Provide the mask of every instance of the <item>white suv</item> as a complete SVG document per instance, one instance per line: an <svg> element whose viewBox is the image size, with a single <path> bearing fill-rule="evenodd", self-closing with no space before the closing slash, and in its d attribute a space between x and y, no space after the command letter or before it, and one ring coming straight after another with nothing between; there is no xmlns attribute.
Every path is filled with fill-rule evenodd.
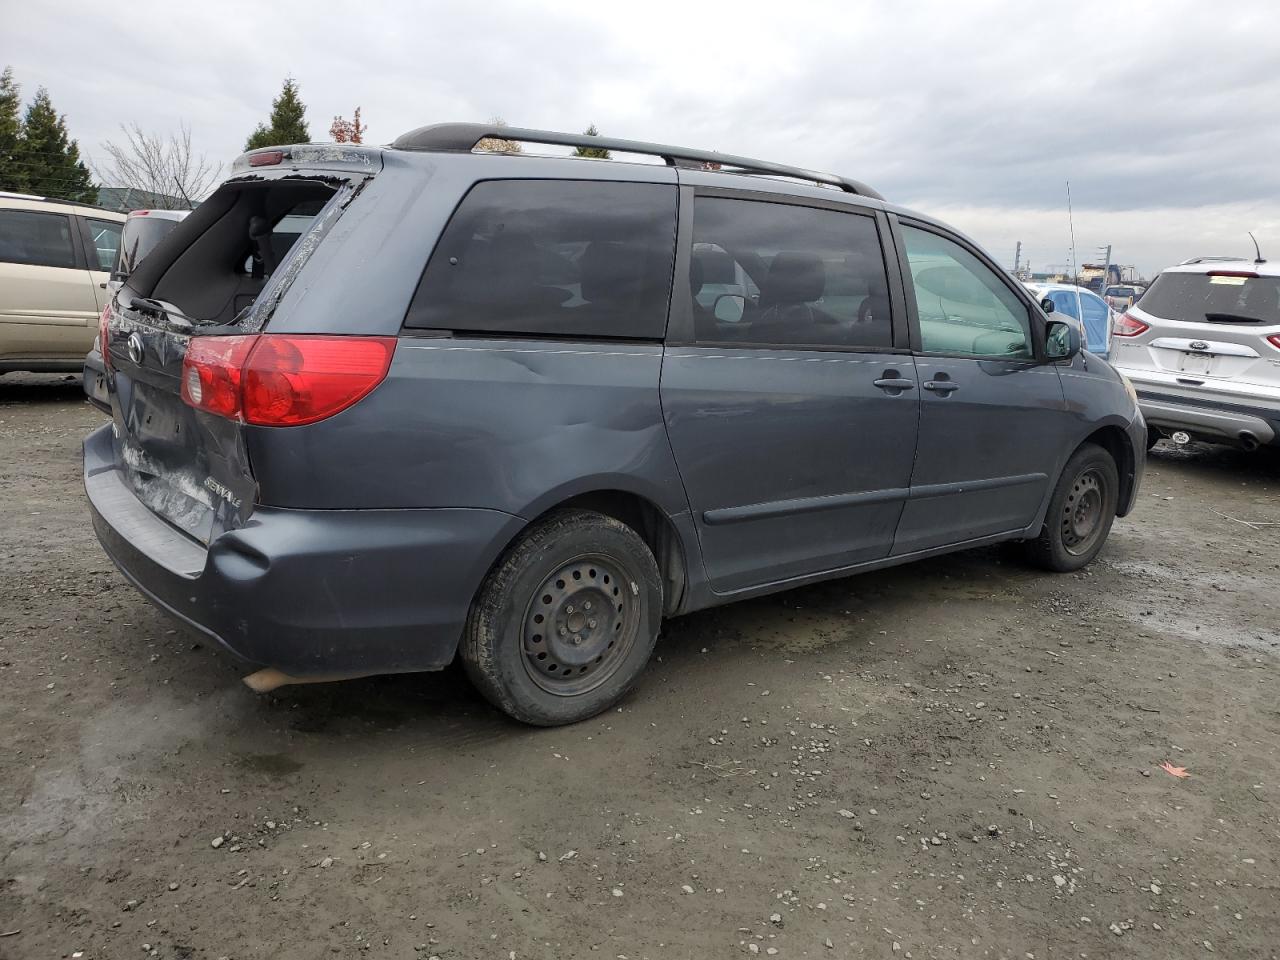
<svg viewBox="0 0 1280 960"><path fill-rule="evenodd" d="M1139 301L1118 318L1113 329L1111 363L1135 385L1152 443L1166 435L1182 441L1191 437L1253 449L1263 445L1280 445L1280 264L1259 260L1236 258L1198 258L1164 270Z"/></svg>

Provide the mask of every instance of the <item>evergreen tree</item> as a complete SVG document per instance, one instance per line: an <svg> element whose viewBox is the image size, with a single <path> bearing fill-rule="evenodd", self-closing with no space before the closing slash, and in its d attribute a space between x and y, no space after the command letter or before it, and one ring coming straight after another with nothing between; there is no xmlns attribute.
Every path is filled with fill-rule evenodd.
<svg viewBox="0 0 1280 960"><path fill-rule="evenodd" d="M599 159L610 159L611 155L609 150L601 148L585 147L576 147L572 156ZM588 128L584 131L584 135L595 137L599 136L599 132L594 123L591 123Z"/></svg>
<svg viewBox="0 0 1280 960"><path fill-rule="evenodd" d="M14 82L12 69L6 66L0 77L0 191L26 192L28 188L25 164L22 157L23 139L22 132L20 86Z"/></svg>
<svg viewBox="0 0 1280 960"><path fill-rule="evenodd" d="M26 172L28 190L38 195L96 204L97 191L87 166L81 161L77 143L69 138L64 118L57 113L46 90L42 86L28 107L24 118L22 144L18 166Z"/></svg>
<svg viewBox="0 0 1280 960"><path fill-rule="evenodd" d="M286 77L280 95L273 101L269 124L259 124L247 141L245 149L252 150L268 146L310 142L310 134L305 118L306 105L299 98L297 85L293 78Z"/></svg>

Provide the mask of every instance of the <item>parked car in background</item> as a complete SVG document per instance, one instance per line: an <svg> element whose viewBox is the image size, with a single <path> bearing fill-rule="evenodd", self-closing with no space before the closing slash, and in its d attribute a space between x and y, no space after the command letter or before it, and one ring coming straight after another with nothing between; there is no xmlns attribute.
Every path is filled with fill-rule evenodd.
<svg viewBox="0 0 1280 960"><path fill-rule="evenodd" d="M1130 387L1108 366L1082 357L1076 324L1056 320L970 240L934 219L891 205L866 185L842 177L680 147L479 124L445 124L409 132L386 148L305 145L257 150L131 274L105 314L103 347L112 420L84 440L84 476L95 530L108 555L142 592L251 663L257 690L300 679L442 669L457 655L480 692L510 716L538 725L565 724L606 710L632 687L652 652L662 619L729 601L998 541L1023 541L1030 559L1052 571L1080 570L1101 551L1114 518L1132 509L1144 469L1146 429ZM490 137L660 156L666 164L474 153L477 142Z"/></svg>
<svg viewBox="0 0 1280 960"><path fill-rule="evenodd" d="M118 256L113 269L113 281L118 284L131 273L141 262L177 225L190 214L190 210L147 209L131 211L127 216L123 229Z"/></svg>
<svg viewBox="0 0 1280 960"><path fill-rule="evenodd" d="M107 282L118 252L124 215L91 206L10 193L0 193L0 373L17 370L40 371L79 371L94 338L100 313L108 300Z"/></svg>
<svg viewBox="0 0 1280 960"><path fill-rule="evenodd" d="M1118 318L1114 331L1112 363L1135 385L1149 427L1151 445L1165 435L1182 440L1194 438L1253 449L1261 445L1280 445L1280 264L1259 260L1203 257L1164 270L1137 303Z"/></svg>
<svg viewBox="0 0 1280 960"><path fill-rule="evenodd" d="M178 223L189 215L189 210L148 210L132 210L125 219L116 258L107 285L108 299L118 291L124 280ZM100 338L95 332L92 346L82 361L82 384L87 398L105 412L110 412L107 399L104 364L100 348Z"/></svg>
<svg viewBox="0 0 1280 960"><path fill-rule="evenodd" d="M1072 318L1079 322L1083 339L1089 351L1104 358L1109 357L1111 330L1116 314L1098 294L1083 287L1065 284L1042 283L1032 283L1027 286L1039 300L1048 299L1054 304L1055 313Z"/></svg>
<svg viewBox="0 0 1280 960"><path fill-rule="evenodd" d="M1106 288L1103 292L1103 298L1114 311L1122 312L1134 303L1141 295L1141 288L1134 285L1113 285Z"/></svg>

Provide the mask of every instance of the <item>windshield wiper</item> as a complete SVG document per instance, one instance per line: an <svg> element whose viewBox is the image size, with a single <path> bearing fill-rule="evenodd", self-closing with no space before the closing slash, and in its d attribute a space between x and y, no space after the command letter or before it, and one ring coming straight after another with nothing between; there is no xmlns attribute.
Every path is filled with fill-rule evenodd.
<svg viewBox="0 0 1280 960"><path fill-rule="evenodd" d="M1207 322L1233 323L1242 323L1255 324L1264 322L1261 318L1245 316L1237 314L1209 312L1204 315Z"/></svg>
<svg viewBox="0 0 1280 960"><path fill-rule="evenodd" d="M130 306L135 309L140 306L163 316L171 321L175 321L175 325L188 329L192 328L200 323L200 321L190 317L156 299L143 297L133 297Z"/></svg>

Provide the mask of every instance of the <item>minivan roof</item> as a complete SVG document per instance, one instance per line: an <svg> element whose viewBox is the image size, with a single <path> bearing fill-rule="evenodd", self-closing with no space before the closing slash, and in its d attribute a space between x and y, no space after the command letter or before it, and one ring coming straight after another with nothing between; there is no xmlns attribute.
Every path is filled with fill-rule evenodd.
<svg viewBox="0 0 1280 960"><path fill-rule="evenodd" d="M434 152L470 153L481 140L492 139L606 150L659 157L669 166L686 168L778 176L833 186L845 192L880 200L884 199L882 195L862 182L833 174L722 153L649 142L580 134L574 134L493 124L463 123L441 123L418 128L402 135L390 145L394 149Z"/></svg>

